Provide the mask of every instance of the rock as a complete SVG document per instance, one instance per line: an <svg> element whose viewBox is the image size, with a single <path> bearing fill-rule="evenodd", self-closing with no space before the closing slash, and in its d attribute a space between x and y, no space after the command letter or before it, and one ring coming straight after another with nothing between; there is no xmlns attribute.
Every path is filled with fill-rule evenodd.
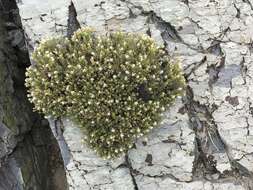
<svg viewBox="0 0 253 190"><path fill-rule="evenodd" d="M1 2L0 10L0 84L1 88L0 93L0 189L3 190L18 189L16 190L31 189L43 190L48 189L59 189L63 190L67 188L65 173L62 162L57 143L52 134L47 121L40 115L32 111L32 106L28 101L26 89L24 85L25 73L25 69L30 63L28 53L25 45L24 36L16 3L17 2L13 0Z"/></svg>
<svg viewBox="0 0 253 190"><path fill-rule="evenodd" d="M252 161L253 143L252 132L253 120L252 107L253 81L251 76L253 72L252 63L252 20L253 7L250 1L215 0L211 1L200 0L196 1L190 0L124 0L116 2L111 0L101 1L88 1L74 0L74 5L77 11L77 18L80 24L93 27L100 33L117 30L132 32L146 33L155 39L159 45L165 45L168 53L178 58L184 71L188 86L186 96L176 102L164 118L165 123L148 135L146 140L141 138L135 142L136 148L132 148L125 157L116 162L103 160L97 157L95 153L81 143L82 136L76 124L64 121L65 129L63 133L72 156L67 166L68 180L71 189L79 189L83 184L83 189L112 189L123 188L144 190L149 189L198 189L215 190L252 189ZM31 1L24 1L19 5L23 24L33 46L37 41L48 36L62 34L66 35L67 11L70 2L65 0L40 2L36 0ZM33 11L26 11L34 7ZM41 19L41 14L46 15Z"/></svg>

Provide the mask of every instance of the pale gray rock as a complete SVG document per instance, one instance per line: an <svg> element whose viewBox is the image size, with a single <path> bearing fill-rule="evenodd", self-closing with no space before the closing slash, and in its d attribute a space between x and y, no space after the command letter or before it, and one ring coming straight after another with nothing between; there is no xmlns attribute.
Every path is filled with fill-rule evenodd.
<svg viewBox="0 0 253 190"><path fill-rule="evenodd" d="M214 0L210 1L202 0L103 0L85 0L73 0L77 13L77 18L82 26L89 26L95 28L97 32L102 34L109 31L121 30L131 32L146 33L156 40L159 45L165 45L169 53L180 60L188 85L186 95L182 100L178 100L164 117L164 124L152 131L147 137L138 139L134 147L127 154L118 160L112 161L103 160L81 142L84 136L76 124L64 119L63 124L65 128L63 134L71 154L71 158L66 167L70 189L115 189L166 190L170 189L195 190L248 190L253 188L253 164L252 148L253 107L252 103L253 87L252 76L253 72L252 61L253 44L252 39L253 15L253 2L249 0ZM66 0L50 1L29 0L19 4L23 25L33 47L41 39L53 35L66 34L67 16L67 8L71 2Z"/></svg>

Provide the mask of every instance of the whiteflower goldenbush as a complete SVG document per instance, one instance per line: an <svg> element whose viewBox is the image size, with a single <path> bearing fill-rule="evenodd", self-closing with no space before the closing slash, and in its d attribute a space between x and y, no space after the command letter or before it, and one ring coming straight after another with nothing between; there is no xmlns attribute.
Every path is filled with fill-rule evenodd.
<svg viewBox="0 0 253 190"><path fill-rule="evenodd" d="M134 34L119 32L112 33L102 36L96 36L91 29L84 28L77 31L71 39L61 38L54 38L42 42L33 54L33 59L36 64L27 69L27 74L26 85L28 88L30 101L34 104L36 110L48 115L56 117L67 117L77 122L84 133L86 143L101 156L109 159L117 157L131 148L135 139L146 134L154 127L158 126L161 119L161 114L172 104L176 97L183 94L185 86L184 78L177 62L172 60L162 48L158 47L152 39L146 35Z"/></svg>

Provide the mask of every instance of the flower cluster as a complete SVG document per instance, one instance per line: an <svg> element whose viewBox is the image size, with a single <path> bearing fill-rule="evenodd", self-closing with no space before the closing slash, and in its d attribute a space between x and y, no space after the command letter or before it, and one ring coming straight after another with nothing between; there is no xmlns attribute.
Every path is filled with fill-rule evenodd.
<svg viewBox="0 0 253 190"><path fill-rule="evenodd" d="M101 156L109 159L117 157L128 150L132 146L135 139L146 134L154 127L158 126L162 113L171 105L177 96L182 95L184 90L185 84L181 71L177 62L172 60L161 47L158 47L151 38L145 35L135 34L120 32L111 33L103 36L96 36L91 29L84 28L79 30L73 35L71 39L61 38L55 38L43 41L33 54L33 58L36 63L27 70L27 74L26 85L29 91L29 99L35 106L35 110L39 111L47 115L51 115L56 117L63 116L70 118L79 123L85 134L87 143Z"/></svg>

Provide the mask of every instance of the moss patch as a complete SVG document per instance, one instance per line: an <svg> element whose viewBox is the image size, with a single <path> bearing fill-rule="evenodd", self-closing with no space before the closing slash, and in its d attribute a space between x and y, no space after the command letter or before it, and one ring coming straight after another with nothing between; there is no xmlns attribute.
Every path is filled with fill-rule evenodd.
<svg viewBox="0 0 253 190"><path fill-rule="evenodd" d="M87 138L86 141L100 156L108 158L114 158L127 151L132 145L135 139L147 133L154 127L158 126L161 115L174 101L177 96L182 95L185 86L185 82L178 64L160 47L158 47L152 39L146 35L133 34L120 32L111 33L103 36L96 36L91 29L84 28L77 31L71 39L61 38L55 38L42 42L33 54L33 58L36 64L27 70L27 75L26 84L29 89L30 99L35 105L35 109L48 115L52 115L56 117L63 116L67 116L78 122L85 133Z"/></svg>

